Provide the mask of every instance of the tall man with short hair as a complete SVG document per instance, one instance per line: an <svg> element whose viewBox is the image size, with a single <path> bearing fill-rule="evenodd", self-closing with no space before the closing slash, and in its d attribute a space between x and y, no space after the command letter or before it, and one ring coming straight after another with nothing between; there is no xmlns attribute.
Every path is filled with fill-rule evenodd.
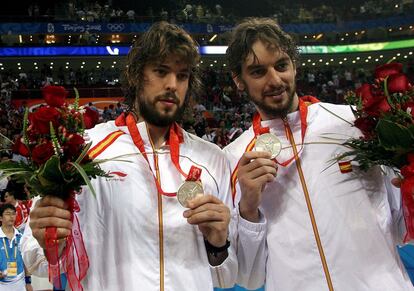
<svg viewBox="0 0 414 291"><path fill-rule="evenodd" d="M273 20L253 18L241 22L235 29L227 51L229 65L238 89L247 93L258 111L252 126L225 149L231 163L233 192L236 196L237 209L240 216L238 225L239 237L238 253L239 263L239 284L252 289L265 285L265 289L290 291L351 290L365 291L380 290L414 290L394 246L403 239L404 227L398 193L384 179L379 168L374 168L365 174L355 165L342 173L337 164L329 165L337 156L348 150L339 144L348 138L360 136L360 132L342 119L335 117L333 113L352 123L353 115L348 106L319 103L309 95L306 99L297 98L296 87L297 49L291 37L283 31Z"/></svg>
<svg viewBox="0 0 414 291"><path fill-rule="evenodd" d="M130 108L129 114L123 114L116 121L102 124L87 132L94 145L88 154L93 158L106 159L122 155L130 162L111 161L102 165L104 169L112 173L113 179L97 178L91 182L97 193L96 200L86 188L76 197L80 205L79 221L91 266L83 283L85 290L189 290L213 290L213 286L220 287L233 287L237 270L237 263L229 246L233 243L229 228L231 199L228 162L218 147L182 130L176 123L199 83L196 72L199 59L196 44L188 34L176 25L161 22L154 25L142 35L129 52L126 73L128 94L126 100ZM30 223L34 237L44 249L45 227L56 226L59 238L65 238L71 231L70 214L63 200L52 197L44 197L31 212ZM29 245L23 247L27 261L35 264L38 251ZM200 184L205 193L187 201L187 196L192 197L200 192ZM184 182L190 182L182 187ZM186 192L180 192L184 187Z"/></svg>

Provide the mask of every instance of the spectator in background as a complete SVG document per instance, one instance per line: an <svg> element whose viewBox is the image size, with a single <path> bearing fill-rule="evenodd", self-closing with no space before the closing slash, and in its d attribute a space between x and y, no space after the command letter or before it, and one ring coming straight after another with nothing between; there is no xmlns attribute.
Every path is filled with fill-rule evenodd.
<svg viewBox="0 0 414 291"><path fill-rule="evenodd" d="M207 123L207 126L205 128L205 133L202 137L202 139L203 139L210 142L214 143L216 133L215 130L211 129L211 128Z"/></svg>
<svg viewBox="0 0 414 291"><path fill-rule="evenodd" d="M24 184L18 184L12 181L9 181L5 190L4 197L4 201L6 204L10 204L14 206L16 210L16 217L14 226L22 233L23 233L25 227L28 219L29 213L29 209L26 202L29 198L24 188Z"/></svg>
<svg viewBox="0 0 414 291"><path fill-rule="evenodd" d="M115 115L114 118L118 117L120 115L124 112L124 110L121 103L119 101L116 105L115 111Z"/></svg>
<svg viewBox="0 0 414 291"><path fill-rule="evenodd" d="M0 234L1 245L0 252L0 291L33 291L31 284L31 278L24 265L21 252L20 242L22 235L14 226L16 221L16 208L11 204L5 204L0 207L0 219L1 223Z"/></svg>

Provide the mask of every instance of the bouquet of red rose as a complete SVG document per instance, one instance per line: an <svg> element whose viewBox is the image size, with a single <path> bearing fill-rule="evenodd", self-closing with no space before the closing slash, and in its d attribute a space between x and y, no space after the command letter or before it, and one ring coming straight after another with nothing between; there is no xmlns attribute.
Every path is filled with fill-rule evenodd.
<svg viewBox="0 0 414 291"><path fill-rule="evenodd" d="M354 126L360 129L362 133L361 138L348 140L344 145L351 149L339 157L339 159L348 158L358 162L361 169L366 170L375 165L383 165L393 168L402 179L401 189L404 215L407 229L405 241L414 239L414 200L413 196L414 188L414 89L411 85L406 75L402 73L403 65L398 63L389 63L375 68L375 84L364 84L354 92L347 93L346 100L352 107L355 117Z"/></svg>
<svg viewBox="0 0 414 291"><path fill-rule="evenodd" d="M3 175L18 183L24 183L33 196L38 195L43 196L47 195L58 196L67 202L72 213L80 211L75 199L75 193L80 192L82 185L87 185L91 191L95 195L90 179L100 176L108 177L108 174L101 169L98 162L91 161L87 153L92 143L86 143L84 135L85 129L93 127L98 120L100 114L88 108L79 107L79 94L75 88L76 97L74 104L66 104L65 99L69 93L62 87L56 86L48 86L41 89L47 105L39 107L35 112L31 113L26 109L23 122L22 135L13 142L12 152L25 157L19 161L8 160L0 163L0 170ZM88 266L88 261L77 221L76 215L72 215L73 223L72 235L67 238L65 257L69 284L73 290L83 290L80 281L86 273ZM56 279L60 278L57 237L56 228L46 229L46 255L49 261L49 268L51 281L55 281L55 286L59 287L60 281ZM73 247L78 255L79 269L79 278L75 275L73 265Z"/></svg>

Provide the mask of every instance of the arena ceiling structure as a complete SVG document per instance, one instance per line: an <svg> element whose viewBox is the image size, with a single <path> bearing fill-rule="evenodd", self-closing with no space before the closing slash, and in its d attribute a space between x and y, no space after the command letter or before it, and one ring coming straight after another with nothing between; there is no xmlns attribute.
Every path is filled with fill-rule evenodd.
<svg viewBox="0 0 414 291"><path fill-rule="evenodd" d="M345 15L333 22L315 17L313 22L308 22L305 13L303 22L292 18L290 23L283 17L293 11L306 12L309 7L324 9L330 13L329 7L356 9L361 10L361 1L349 1L345 3L338 1L280 1L260 0L251 5L245 0L238 1L237 7L224 0L204 4L199 1L192 5L193 14L200 4L205 12L209 9L220 18L202 19L178 23L193 35L200 45L202 60L200 67L226 67L225 51L229 33L237 20L245 16L264 16L280 18L281 26L296 39L301 49L301 59L298 67L319 67L330 66L369 67L395 59L402 62L412 61L414 49L414 14L410 13L412 7L400 7L390 1L389 11L381 12L387 17L356 15L350 19ZM46 1L39 1L40 15L36 18L27 16L26 10L20 7L31 7L32 3L25 0L18 6L6 7L0 14L0 32L2 41L0 45L0 70L40 70L44 65L54 69L60 68L67 70L111 68L116 69L123 69L125 56L132 42L156 20L160 19L158 11L169 8L169 20L177 21L188 7L188 1L152 1L146 4L125 0L110 1L100 5L101 9L106 9L107 4L114 9L133 10L137 12L133 22L126 18L96 19L92 22L81 18L68 18L65 8L72 2L87 12L86 6L99 1L57 1L52 8L47 9L48 5ZM151 19L147 13L151 11L153 15ZM219 12L217 5L221 7Z"/></svg>

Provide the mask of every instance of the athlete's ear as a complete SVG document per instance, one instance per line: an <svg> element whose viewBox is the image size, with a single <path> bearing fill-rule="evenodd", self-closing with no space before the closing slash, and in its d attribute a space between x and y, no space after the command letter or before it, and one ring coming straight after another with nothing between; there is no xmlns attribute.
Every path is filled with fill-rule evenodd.
<svg viewBox="0 0 414 291"><path fill-rule="evenodd" d="M241 75L237 75L234 73L232 73L232 78L239 91L244 91L245 89L245 84L241 77L239 76Z"/></svg>

